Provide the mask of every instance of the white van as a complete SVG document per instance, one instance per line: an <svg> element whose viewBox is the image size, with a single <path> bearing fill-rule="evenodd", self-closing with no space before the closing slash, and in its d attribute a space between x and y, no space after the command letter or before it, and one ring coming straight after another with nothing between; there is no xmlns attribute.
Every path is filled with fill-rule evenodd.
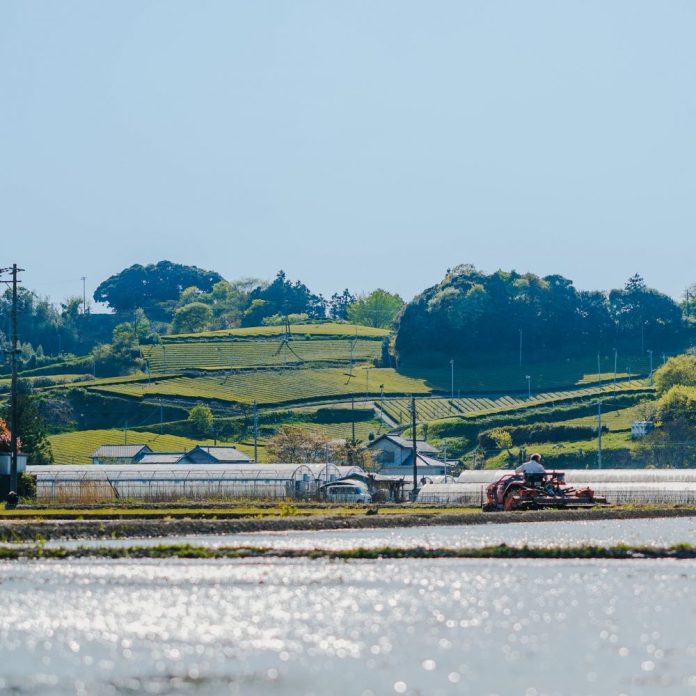
<svg viewBox="0 0 696 696"><path fill-rule="evenodd" d="M332 502L341 502L372 503L372 497L366 485L360 482L348 481L330 483L324 487L324 493L327 501Z"/></svg>

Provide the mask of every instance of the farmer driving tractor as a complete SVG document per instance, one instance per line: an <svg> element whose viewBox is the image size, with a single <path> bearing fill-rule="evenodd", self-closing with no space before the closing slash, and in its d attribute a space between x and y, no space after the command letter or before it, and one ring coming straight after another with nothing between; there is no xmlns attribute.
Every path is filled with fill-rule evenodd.
<svg viewBox="0 0 696 696"><path fill-rule="evenodd" d="M515 473L520 475L524 475L525 482L533 486L539 486L543 484L546 472L545 468L541 463L541 455L537 453L531 455L529 460L516 468Z"/></svg>

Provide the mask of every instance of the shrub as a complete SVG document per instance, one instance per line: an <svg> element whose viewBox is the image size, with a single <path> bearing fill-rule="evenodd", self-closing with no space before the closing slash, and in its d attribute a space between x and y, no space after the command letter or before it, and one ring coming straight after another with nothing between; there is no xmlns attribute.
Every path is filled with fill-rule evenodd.
<svg viewBox="0 0 696 696"><path fill-rule="evenodd" d="M199 403L192 407L188 416L188 420L194 427L198 435L203 436L207 436L211 432L213 424L213 415L210 408L201 403Z"/></svg>
<svg viewBox="0 0 696 696"><path fill-rule="evenodd" d="M498 428L484 431L478 435L478 444L485 449L506 449L513 445L521 445L525 444L587 440L596 436L596 428L589 426L576 426L560 424L542 424L514 426L504 429ZM495 445L496 433L505 432L511 439L511 445ZM603 425L602 432L608 432L608 428Z"/></svg>

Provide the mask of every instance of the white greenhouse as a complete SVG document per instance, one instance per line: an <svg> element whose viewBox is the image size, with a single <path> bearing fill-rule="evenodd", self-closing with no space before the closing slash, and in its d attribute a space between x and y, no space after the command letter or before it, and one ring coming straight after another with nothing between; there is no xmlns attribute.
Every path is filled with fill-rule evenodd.
<svg viewBox="0 0 696 696"><path fill-rule="evenodd" d="M319 486L352 473L364 473L361 468L322 464L199 465L188 467L179 465L171 468L161 465L60 465L27 467L27 472L37 477L37 501L88 502L109 499L140 499L154 501L217 498L304 499L316 496Z"/></svg>

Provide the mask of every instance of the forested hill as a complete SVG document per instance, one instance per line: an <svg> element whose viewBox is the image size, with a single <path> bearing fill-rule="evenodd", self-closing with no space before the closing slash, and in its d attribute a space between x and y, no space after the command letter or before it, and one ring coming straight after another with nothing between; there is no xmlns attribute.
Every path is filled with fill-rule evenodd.
<svg viewBox="0 0 696 696"><path fill-rule="evenodd" d="M544 359L552 353L570 356L588 352L628 349L632 352L665 351L684 343L687 330L680 307L668 296L648 287L638 274L629 279L624 288L608 291L578 291L570 280L559 275L540 277L535 274L499 271L488 275L469 265L461 265L451 270L439 284L424 291L405 307L398 324L395 346L400 367L442 364L454 356L466 356L470 363L485 363L504 354L517 355L521 342L526 360Z"/></svg>

